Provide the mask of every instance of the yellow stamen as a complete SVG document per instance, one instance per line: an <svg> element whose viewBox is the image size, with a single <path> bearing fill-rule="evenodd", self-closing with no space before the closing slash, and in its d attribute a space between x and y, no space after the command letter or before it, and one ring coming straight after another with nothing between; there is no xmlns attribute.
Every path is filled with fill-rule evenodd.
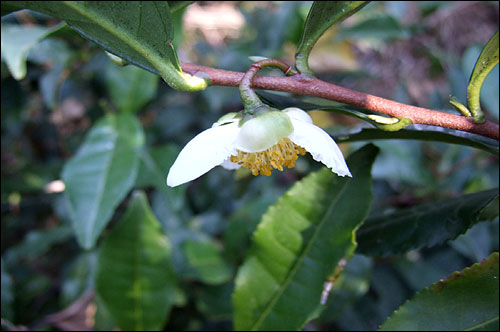
<svg viewBox="0 0 500 332"><path fill-rule="evenodd" d="M250 169L250 170L254 176L262 174L270 177L272 169L277 169L283 172L283 166L290 168L294 167L298 158L297 154L304 155L307 151L301 147L300 147L287 138L283 138L278 143L264 151L252 153L243 152L238 150L236 156L231 156L230 159L233 162Z"/></svg>

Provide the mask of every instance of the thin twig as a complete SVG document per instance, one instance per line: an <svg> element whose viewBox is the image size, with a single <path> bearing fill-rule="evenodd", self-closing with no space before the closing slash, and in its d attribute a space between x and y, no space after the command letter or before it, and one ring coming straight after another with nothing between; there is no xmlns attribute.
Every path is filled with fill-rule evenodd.
<svg viewBox="0 0 500 332"><path fill-rule="evenodd" d="M394 117L403 117L411 119L414 124L425 124L470 132L499 140L499 128L498 124L488 121L478 124L463 116L438 111L404 104L383 98L348 89L314 78L297 75L288 77L256 76L251 83L253 88L286 92L302 95L318 97L361 107ZM203 73L210 78L211 85L222 86L238 86L245 73L229 71L180 62L182 70L193 75Z"/></svg>

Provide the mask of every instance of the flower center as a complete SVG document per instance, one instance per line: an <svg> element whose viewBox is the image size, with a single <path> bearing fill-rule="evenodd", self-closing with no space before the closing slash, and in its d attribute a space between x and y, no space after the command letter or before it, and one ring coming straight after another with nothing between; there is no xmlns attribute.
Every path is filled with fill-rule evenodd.
<svg viewBox="0 0 500 332"><path fill-rule="evenodd" d="M238 155L230 157L230 161L238 164L244 167L249 168L254 176L262 174L270 177L272 169L277 169L283 172L283 166L290 168L294 167L298 158L297 154L304 155L307 151L300 147L287 138L284 138L279 140L277 144L261 152L248 153L237 150Z"/></svg>

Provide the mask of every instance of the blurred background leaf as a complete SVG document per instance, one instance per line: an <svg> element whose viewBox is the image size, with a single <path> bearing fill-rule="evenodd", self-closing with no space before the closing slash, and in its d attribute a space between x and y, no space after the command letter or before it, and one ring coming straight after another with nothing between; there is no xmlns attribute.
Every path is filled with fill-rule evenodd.
<svg viewBox="0 0 500 332"><path fill-rule="evenodd" d="M175 285L175 279L171 265L170 246L168 239L161 231L160 224L151 211L146 196L143 192L135 192L133 196L127 211L120 222L109 234L104 241L99 252L96 275L96 289L97 293L120 328L126 330L161 330L168 316L169 310L172 304Z"/></svg>
<svg viewBox="0 0 500 332"><path fill-rule="evenodd" d="M2 59L7 65L13 77L18 80L23 79L26 75L26 58L29 51L34 45L47 36L65 26L65 24L60 24L54 27L32 26L23 26L7 24L2 23L1 32L1 49Z"/></svg>
<svg viewBox="0 0 500 332"><path fill-rule="evenodd" d="M135 182L139 165L139 152L144 142L143 131L136 119L128 115L124 114L119 116L109 115L95 125L76 154L65 166L62 174L62 178L66 186L66 194L70 202L73 225L80 245L87 249L93 247L99 235L109 221L116 207L127 194Z"/></svg>
<svg viewBox="0 0 500 332"><path fill-rule="evenodd" d="M160 74L165 81L175 88L188 91L195 91L206 87L206 83L201 79L182 73L172 41L174 35L168 2L148 2L144 3L134 2L123 3L115 2L102 3L90 2L62 2L50 4L30 1L5 1L6 5L20 9L31 9L66 21L73 28L85 37L93 41L111 53L152 72Z"/></svg>
<svg viewBox="0 0 500 332"><path fill-rule="evenodd" d="M358 11L366 5L368 1L338 1L334 2L314 1L308 14L303 30L302 36L298 44L295 59L296 67L299 73L311 73L308 63L310 52L323 33L333 25L341 22Z"/></svg>
<svg viewBox="0 0 500 332"><path fill-rule="evenodd" d="M226 263L224 261L216 244L212 242L197 242L192 240L188 240L183 244L184 253L190 266L195 270L197 278L198 278L203 282L210 285L218 285L230 281L232 277L232 272L230 266Z"/></svg>
<svg viewBox="0 0 500 332"><path fill-rule="evenodd" d="M157 90L159 76L155 75L136 66L130 66L120 67L110 62L106 72L106 77L107 91L109 91L112 101L119 111L127 113L135 113L153 98Z"/></svg>

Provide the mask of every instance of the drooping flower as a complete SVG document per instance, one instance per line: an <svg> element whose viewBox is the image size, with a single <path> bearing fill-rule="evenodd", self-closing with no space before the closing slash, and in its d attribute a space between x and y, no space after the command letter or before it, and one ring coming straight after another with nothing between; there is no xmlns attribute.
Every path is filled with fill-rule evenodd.
<svg viewBox="0 0 500 332"><path fill-rule="evenodd" d="M351 176L341 151L335 142L325 131L313 124L312 120L306 112L298 108L291 107L280 111L272 111L246 118L237 113L229 113L218 120L213 126L194 137L183 149L170 169L167 178L167 185L173 187L186 183L199 177L216 166L220 165L228 169L235 169L241 167L249 168L253 175L270 175L273 168L281 171L286 167L291 168L295 166L299 154L304 155L306 151L310 153L314 160L321 162L335 173L341 176Z"/></svg>

